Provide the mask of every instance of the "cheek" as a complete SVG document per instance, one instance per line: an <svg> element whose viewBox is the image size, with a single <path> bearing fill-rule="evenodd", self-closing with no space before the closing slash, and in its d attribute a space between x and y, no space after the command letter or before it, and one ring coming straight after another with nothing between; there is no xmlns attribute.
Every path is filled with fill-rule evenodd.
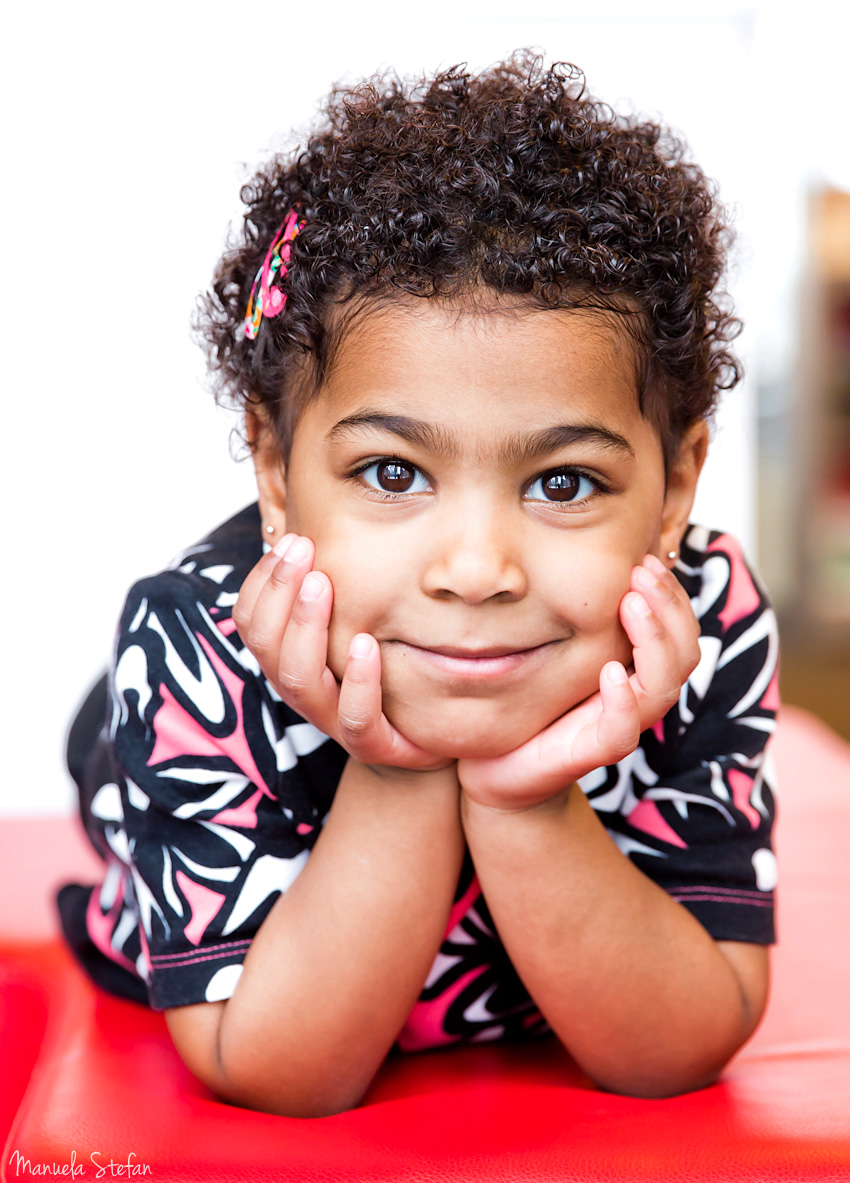
<svg viewBox="0 0 850 1183"><path fill-rule="evenodd" d="M632 647L620 622L619 609L623 597L628 591L633 564L630 556L621 554L615 557L601 558L561 571L549 597L550 609L558 618L567 635L571 638L565 656L569 662L570 684L581 691L580 698L596 691L600 670L608 661L617 660L628 667L632 662Z"/></svg>
<svg viewBox="0 0 850 1183"><path fill-rule="evenodd" d="M628 590L633 565L630 556L621 556L598 559L592 562L574 563L550 573L546 579L548 588L547 597L551 611L578 635L590 637L609 635L620 628L618 612L621 600Z"/></svg>
<svg viewBox="0 0 850 1183"><path fill-rule="evenodd" d="M342 679L351 638L358 632L379 633L387 614L387 608L397 597L392 585L393 571L371 547L354 544L350 537L317 538L315 568L328 576L335 591L328 638L328 664L337 678Z"/></svg>

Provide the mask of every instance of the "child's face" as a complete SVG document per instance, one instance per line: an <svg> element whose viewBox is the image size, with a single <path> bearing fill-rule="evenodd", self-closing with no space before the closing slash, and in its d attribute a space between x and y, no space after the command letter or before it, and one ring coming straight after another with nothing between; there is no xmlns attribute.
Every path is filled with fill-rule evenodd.
<svg viewBox="0 0 850 1183"><path fill-rule="evenodd" d="M523 311L509 316L453 312L433 299L410 306L380 308L357 322L344 339L326 385L298 420L284 489L278 476L260 472L262 511L285 515L285 528L314 540L317 569L327 573L335 589L328 662L338 679L343 675L350 640L356 632L370 632L380 644L384 712L404 736L435 754L457 757L501 754L516 747L597 689L600 669L611 658L630 664L631 651L617 614L633 568L647 554L677 549L697 474L665 483L662 443L637 406L634 358L614 329L585 313Z"/></svg>

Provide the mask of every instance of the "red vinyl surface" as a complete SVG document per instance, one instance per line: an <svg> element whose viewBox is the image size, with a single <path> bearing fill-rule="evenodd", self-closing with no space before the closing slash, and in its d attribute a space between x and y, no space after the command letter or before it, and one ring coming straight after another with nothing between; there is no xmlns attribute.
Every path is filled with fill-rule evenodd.
<svg viewBox="0 0 850 1183"><path fill-rule="evenodd" d="M850 1180L850 861L846 852L850 818L850 748L810 717L787 709L775 747L780 781L780 944L774 955L774 989L768 1015L752 1042L736 1057L721 1083L699 1093L657 1102L606 1095L583 1078L554 1041L531 1047L491 1045L395 1058L384 1066L363 1106L352 1113L307 1121L261 1115L217 1102L184 1068L169 1042L162 1017L94 989L49 932L47 911L32 942L9 936L0 950L0 1043L4 1068L0 1082L0 1116L11 1122L0 1179L34 1178L68 1165L67 1177L91 1179L352 1181L417 1180L441 1183L628 1180L703 1183L737 1180ZM14 843L19 860L29 841L46 879L57 876L42 822L0 825L0 865L6 866L5 843ZM18 933L14 886L4 871L0 932ZM53 826L65 858L70 844L68 822Z"/></svg>

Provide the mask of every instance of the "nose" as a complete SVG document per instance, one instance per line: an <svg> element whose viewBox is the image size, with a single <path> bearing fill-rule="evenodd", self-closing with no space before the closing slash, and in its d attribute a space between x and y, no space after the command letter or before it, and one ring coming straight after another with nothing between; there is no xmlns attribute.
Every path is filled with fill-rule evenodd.
<svg viewBox="0 0 850 1183"><path fill-rule="evenodd" d="M505 515L475 512L469 506L467 512L458 511L442 522L431 521L432 533L427 549L428 557L423 571L422 588L427 595L439 599L458 599L470 604L478 604L489 600L511 602L524 598L527 588L527 577L522 561L517 540L505 520Z"/></svg>

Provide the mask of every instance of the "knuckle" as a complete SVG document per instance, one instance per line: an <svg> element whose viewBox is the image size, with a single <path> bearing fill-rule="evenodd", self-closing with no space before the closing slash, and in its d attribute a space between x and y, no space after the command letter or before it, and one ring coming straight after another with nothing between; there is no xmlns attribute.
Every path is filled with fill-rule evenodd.
<svg viewBox="0 0 850 1183"><path fill-rule="evenodd" d="M250 613L239 598L233 606L231 614L233 620L240 634L246 629L250 621Z"/></svg>
<svg viewBox="0 0 850 1183"><path fill-rule="evenodd" d="M269 582L273 588L289 588L293 580L294 564L288 563L283 560L279 560L271 570L269 578Z"/></svg>
<svg viewBox="0 0 850 1183"><path fill-rule="evenodd" d="M686 662L688 673L692 673L697 667L701 659L701 652L698 644L695 640L691 647L690 647L686 656Z"/></svg>
<svg viewBox="0 0 850 1183"><path fill-rule="evenodd" d="M678 598L675 590L667 581L661 580L658 585L659 589L658 594L661 601L665 608L678 603Z"/></svg>
<svg viewBox="0 0 850 1183"><path fill-rule="evenodd" d="M670 683L663 688L659 696L660 701L664 705L665 709L669 709L678 701L681 690L679 682Z"/></svg>
<svg viewBox="0 0 850 1183"><path fill-rule="evenodd" d="M308 682L302 671L288 668L281 668L278 673L278 685L284 697L290 699L301 699L308 689Z"/></svg>
<svg viewBox="0 0 850 1183"><path fill-rule="evenodd" d="M272 646L272 638L268 631L249 622L242 636L250 650L256 652L267 653Z"/></svg>
<svg viewBox="0 0 850 1183"><path fill-rule="evenodd" d="M340 715L338 721L340 731L343 735L352 740L361 740L369 734L372 727L370 715L350 711L344 715Z"/></svg>
<svg viewBox="0 0 850 1183"><path fill-rule="evenodd" d="M627 736L623 735L614 740L609 746L609 752L614 758L611 762L616 763L630 755L637 747L639 740L639 733Z"/></svg>
<svg viewBox="0 0 850 1183"><path fill-rule="evenodd" d="M660 620L653 614L648 619L648 628L652 639L658 641L663 641L668 635L666 630Z"/></svg>
<svg viewBox="0 0 850 1183"><path fill-rule="evenodd" d="M667 641L668 635L656 618L648 618L644 624L639 638L645 652L657 654L660 646L662 656L664 656L664 648Z"/></svg>

